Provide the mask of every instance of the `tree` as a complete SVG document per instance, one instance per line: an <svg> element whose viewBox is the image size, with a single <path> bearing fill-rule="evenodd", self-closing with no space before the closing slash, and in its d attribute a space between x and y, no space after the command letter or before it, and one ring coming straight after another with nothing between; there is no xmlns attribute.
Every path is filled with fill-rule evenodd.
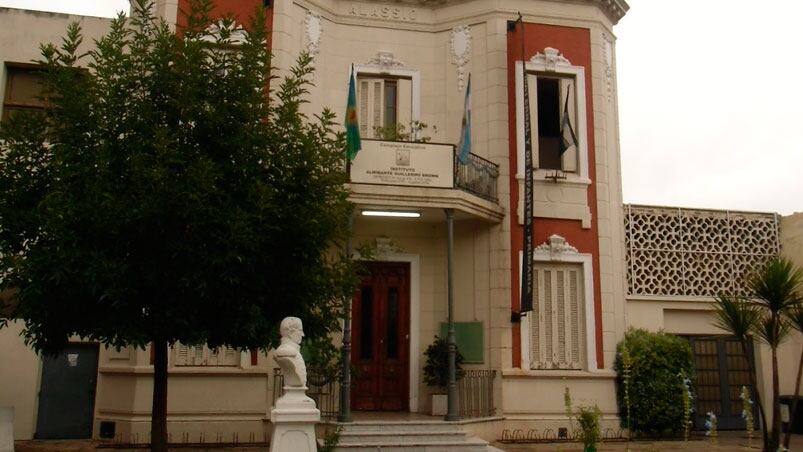
<svg viewBox="0 0 803 452"><path fill-rule="evenodd" d="M767 420L757 383L756 369L754 363L750 361L752 355L750 346L754 329L761 315L760 308L748 300L723 294L719 294L715 299L715 318L714 325L719 328L730 333L738 340L741 345L744 357L748 362L752 399L758 407L762 428L763 441L765 449L769 446L769 440Z"/></svg>
<svg viewBox="0 0 803 452"><path fill-rule="evenodd" d="M772 259L752 276L749 281L749 288L752 293L752 300L738 300L728 296L720 296L715 299L716 318L715 325L733 334L742 341L746 351L751 335L759 339L769 346L771 351L772 371L772 430L767 432L767 423L764 419L764 452L775 452L780 444L781 423L779 397L779 383L777 349L787 336L790 330L788 316L800 303L798 291L803 277L803 273L785 258L777 257ZM752 384L756 378L751 374ZM765 417L762 409L762 420Z"/></svg>
<svg viewBox="0 0 803 452"><path fill-rule="evenodd" d="M282 81L273 79L263 12L255 12L243 44L233 47L233 20L224 19L211 29L211 0L191 0L187 26L176 33L152 15L147 0L137 0L130 20L120 14L87 55L76 53L82 40L80 26L71 24L60 46L41 46L46 106L44 114L16 114L0 130L0 292L12 293L10 317L25 321L25 340L40 353L57 353L73 334L112 346L153 346L155 359L152 423L152 450L166 451L167 352L174 342L266 350L277 342L279 321L290 314L301 318L310 337L321 337L338 328L344 298L351 295L357 281L351 262L339 252L351 211L343 168L343 134L335 132L334 116L328 109L311 119L300 113L311 70L306 54Z"/></svg>
<svg viewBox="0 0 803 452"><path fill-rule="evenodd" d="M792 427L795 421L800 394L800 386L803 375L803 349L801 349L801 353L794 389L795 399L793 400L789 422L789 427L785 433L783 440L783 445L788 451L792 432ZM789 320L791 324L799 333L803 333L803 305L798 305L787 314Z"/></svg>

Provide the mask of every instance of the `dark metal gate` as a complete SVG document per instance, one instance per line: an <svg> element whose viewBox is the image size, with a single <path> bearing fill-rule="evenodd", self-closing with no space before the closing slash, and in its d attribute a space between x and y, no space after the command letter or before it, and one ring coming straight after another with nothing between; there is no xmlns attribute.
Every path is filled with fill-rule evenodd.
<svg viewBox="0 0 803 452"><path fill-rule="evenodd" d="M726 336L704 337L693 337L688 337L693 352L696 370L696 378L694 383L696 396L695 411L695 427L701 430L705 429L706 413L713 412L717 417L717 428L721 430L742 430L746 428L742 413L744 406L741 394L743 386L750 390L750 367L752 363L752 350L748 350L751 359L746 359L740 342L735 338ZM754 419L757 419L756 410L754 405Z"/></svg>
<svg viewBox="0 0 803 452"><path fill-rule="evenodd" d="M39 399L36 435L36 439L76 439L91 438L98 362L98 344L69 344L60 355L43 357L43 363Z"/></svg>

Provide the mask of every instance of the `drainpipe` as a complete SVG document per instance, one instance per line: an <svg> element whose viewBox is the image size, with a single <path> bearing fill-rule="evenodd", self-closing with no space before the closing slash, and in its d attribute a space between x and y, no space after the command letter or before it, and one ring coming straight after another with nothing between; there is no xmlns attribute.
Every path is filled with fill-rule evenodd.
<svg viewBox="0 0 803 452"><path fill-rule="evenodd" d="M445 417L445 421L456 421L460 419L457 405L458 401L456 378L456 354L455 331L453 311L453 259L454 237L454 214L453 209L445 209L447 221L447 293L448 315L448 332L447 336L449 373L447 391L447 413Z"/></svg>

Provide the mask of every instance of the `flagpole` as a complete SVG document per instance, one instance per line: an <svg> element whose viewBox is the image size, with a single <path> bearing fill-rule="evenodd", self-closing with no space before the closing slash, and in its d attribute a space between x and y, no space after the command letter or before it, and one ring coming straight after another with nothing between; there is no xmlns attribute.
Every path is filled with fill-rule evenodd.
<svg viewBox="0 0 803 452"><path fill-rule="evenodd" d="M533 168L532 159L531 124L528 83L526 67L525 44L525 28L521 13L519 13L517 21L520 25L521 61L522 65L524 121L524 192L523 247L521 267L521 279L519 317L532 310L533 296L533 271L532 264L533 242Z"/></svg>
<svg viewBox="0 0 803 452"><path fill-rule="evenodd" d="M340 402L338 418L338 422L352 422L350 402L351 386L351 332L352 300L350 296L346 296L344 303L344 321L342 345L342 360L340 398ZM347 237L345 245L345 255L349 262L352 258L352 243L353 215L351 211L349 214L347 230ZM347 151L345 157L345 169L347 181L349 179L350 169L350 159ZM351 91L351 84L354 74L354 67L352 63L349 79L349 88ZM348 115L348 105L347 107L347 117ZM348 122L348 116L345 121Z"/></svg>

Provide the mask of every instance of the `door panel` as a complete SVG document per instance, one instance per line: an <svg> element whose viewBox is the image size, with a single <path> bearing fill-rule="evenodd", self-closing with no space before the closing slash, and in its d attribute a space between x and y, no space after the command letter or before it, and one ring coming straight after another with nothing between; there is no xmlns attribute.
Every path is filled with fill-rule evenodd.
<svg viewBox="0 0 803 452"><path fill-rule="evenodd" d="M61 354L55 357L46 356L43 361L36 434L36 439L76 439L91 438L92 432L98 359L98 344L69 344Z"/></svg>
<svg viewBox="0 0 803 452"><path fill-rule="evenodd" d="M368 410L399 411L408 409L409 331L409 264L399 263L369 263L370 274L363 279L361 287L353 301L352 361L357 368L352 395L352 405L355 410Z"/></svg>
<svg viewBox="0 0 803 452"><path fill-rule="evenodd" d="M746 357L739 341L732 337L719 336L717 337L690 337L689 341L693 351L696 370L695 390L696 394L695 421L697 429L703 429L708 411L717 415L717 428L724 430L745 430L745 421L741 416L743 405L740 395L743 386L750 389L749 361ZM754 412L754 420L759 418ZM752 360L752 351L748 351Z"/></svg>

